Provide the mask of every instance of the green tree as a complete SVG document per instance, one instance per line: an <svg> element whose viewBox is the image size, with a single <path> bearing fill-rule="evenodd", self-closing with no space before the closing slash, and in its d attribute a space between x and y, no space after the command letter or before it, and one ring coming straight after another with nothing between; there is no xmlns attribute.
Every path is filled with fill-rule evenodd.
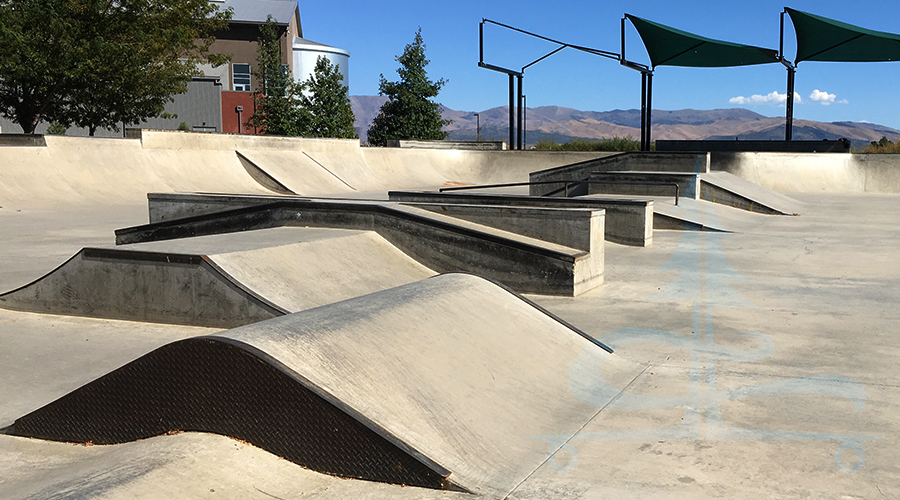
<svg viewBox="0 0 900 500"><path fill-rule="evenodd" d="M452 122L441 118L441 106L430 99L437 97L440 90L447 82L444 78L434 82L429 80L425 67L431 62L425 58L425 48L419 27L413 43L406 46L402 55L395 58L401 65L397 72L401 80L395 82L387 81L382 74L380 78L379 94L388 97L388 101L382 106L380 114L374 119L372 127L368 131L368 140L372 145L385 146L388 139L444 140L448 133L441 131L442 127Z"/></svg>
<svg viewBox="0 0 900 500"><path fill-rule="evenodd" d="M355 119L348 94L348 87L342 84L343 76L339 71L339 67L333 64L325 56L320 56L317 61L314 73L308 80L300 84L298 119L299 135L314 137L347 138L354 138L358 137L353 126Z"/></svg>
<svg viewBox="0 0 900 500"><path fill-rule="evenodd" d="M17 122L25 133L31 133L42 120L58 120L63 123L86 127L92 133L99 127L116 129L119 122L131 123L162 114L164 105L175 94L185 92L199 62L221 63L227 61L227 56L209 54L209 48L214 40L212 33L226 28L231 12L220 12L215 5L205 0L0 0L0 98L0 114Z"/></svg>
<svg viewBox="0 0 900 500"><path fill-rule="evenodd" d="M261 26L257 49L257 68L254 75L261 84L253 94L254 112L247 122L248 126L263 130L266 135L299 136L297 128L297 104L296 96L297 88L287 67L283 65L280 44L281 30L270 14L265 24Z"/></svg>

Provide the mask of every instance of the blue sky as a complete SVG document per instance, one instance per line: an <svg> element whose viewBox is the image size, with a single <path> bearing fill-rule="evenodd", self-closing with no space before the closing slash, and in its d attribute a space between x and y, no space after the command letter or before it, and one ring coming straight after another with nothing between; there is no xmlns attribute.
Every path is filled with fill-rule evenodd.
<svg viewBox="0 0 900 500"><path fill-rule="evenodd" d="M451 109L479 111L508 103L508 81L505 75L478 68L478 23L486 18L567 42L613 52L619 52L620 20L626 11L625 2L597 1L480 1L460 0L449 2L382 0L376 2L299 0L304 37L350 51L350 94L355 95L376 95L380 73L395 81L397 65L394 59L412 41L417 28L421 26L432 79L443 78L449 80L437 100ZM785 6L881 31L900 32L900 9L895 2L879 1L842 2L827 0L800 0L795 2L698 0L689 1L635 0L627 1L627 13L712 38L777 49L779 42L779 16ZM801 98L795 106L795 118L822 121L867 121L900 129L900 105L895 84L900 80L900 63L839 63L803 62L798 66L795 90ZM653 109L709 109L743 107L767 116L783 116L787 71L779 64L731 68L694 68L658 67L654 74ZM525 70L524 87L529 107L555 105L593 111L638 108L640 103L640 74L613 61L567 49ZM485 62L518 69L557 47L489 24L485 30ZM626 56L635 62L650 63L636 30L626 24ZM786 17L785 54L792 60L795 53L794 29Z"/></svg>

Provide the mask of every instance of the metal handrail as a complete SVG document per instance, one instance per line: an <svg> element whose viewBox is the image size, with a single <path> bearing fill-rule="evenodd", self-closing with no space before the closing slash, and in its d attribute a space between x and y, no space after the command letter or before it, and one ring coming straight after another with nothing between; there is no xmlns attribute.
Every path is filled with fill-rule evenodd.
<svg viewBox="0 0 900 500"><path fill-rule="evenodd" d="M549 196L564 191L564 195L568 198L570 184L612 184L635 185L652 185L669 186L674 188L674 195L675 205L678 206L679 198L679 187L677 183L671 182L645 181L602 181L580 180L554 180L552 181L539 181L508 183L470 186L464 186L440 188L438 192L481 189L511 187L552 184L557 184L564 183L563 187L545 194L541 196Z"/></svg>

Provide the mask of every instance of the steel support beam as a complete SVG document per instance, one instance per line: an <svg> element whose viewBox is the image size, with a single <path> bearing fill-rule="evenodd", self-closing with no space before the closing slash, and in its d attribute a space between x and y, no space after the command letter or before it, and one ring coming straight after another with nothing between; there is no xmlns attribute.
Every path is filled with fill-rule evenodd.
<svg viewBox="0 0 900 500"><path fill-rule="evenodd" d="M523 150L524 148L523 139L524 141L523 132L523 114L524 110L523 105L523 76L520 74L517 78L518 87L517 92L517 104L518 108L517 119L517 150Z"/></svg>

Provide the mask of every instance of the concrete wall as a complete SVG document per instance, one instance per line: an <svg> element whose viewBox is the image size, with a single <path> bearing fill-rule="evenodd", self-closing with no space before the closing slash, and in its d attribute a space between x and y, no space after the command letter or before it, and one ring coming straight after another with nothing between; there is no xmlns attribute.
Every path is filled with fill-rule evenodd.
<svg viewBox="0 0 900 500"><path fill-rule="evenodd" d="M712 169L729 172L779 192L847 192L900 193L900 154L833 154L755 153L713 153Z"/></svg>
<svg viewBox="0 0 900 500"><path fill-rule="evenodd" d="M643 152L627 152L615 154L611 156L544 170L532 172L529 177L531 182L545 182L561 180L587 180L592 172L622 171L687 172L701 173L709 172L710 158L709 153L665 153ZM535 185L530 187L530 194L534 196L544 195L564 188L564 183ZM587 185L580 185L573 191L568 192L570 196L586 195L588 191Z"/></svg>

